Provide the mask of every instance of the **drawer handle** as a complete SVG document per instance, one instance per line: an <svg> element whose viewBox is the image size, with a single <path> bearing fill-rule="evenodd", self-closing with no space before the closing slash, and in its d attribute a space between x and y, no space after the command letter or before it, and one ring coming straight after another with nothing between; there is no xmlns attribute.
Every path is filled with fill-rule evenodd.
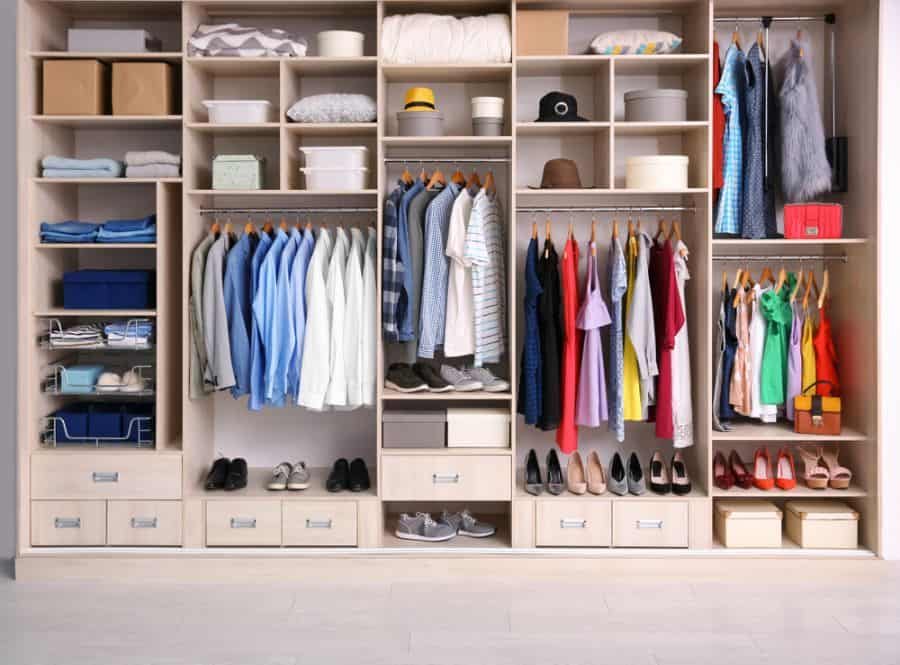
<svg viewBox="0 0 900 665"><path fill-rule="evenodd" d="M564 518L560 520L560 529L586 529L588 526L588 522L586 519L570 518Z"/></svg>
<svg viewBox="0 0 900 665"><path fill-rule="evenodd" d="M117 483L119 479L119 472L100 472L94 471L92 475L93 482L98 483Z"/></svg>
<svg viewBox="0 0 900 665"><path fill-rule="evenodd" d="M434 473L432 477L433 481L433 484L458 484L460 480L460 473Z"/></svg>
<svg viewBox="0 0 900 665"><path fill-rule="evenodd" d="M81 529L81 517L56 517L54 520L54 527L57 529Z"/></svg>
<svg viewBox="0 0 900 665"><path fill-rule="evenodd" d="M158 517L133 517L131 520L131 528L136 529L154 529L158 528Z"/></svg>
<svg viewBox="0 0 900 665"><path fill-rule="evenodd" d="M306 519L306 528L311 529L332 529L333 525L333 519L322 519L318 520L314 519Z"/></svg>
<svg viewBox="0 0 900 665"><path fill-rule="evenodd" d="M640 519L636 521L636 529L663 529L663 520L659 519Z"/></svg>
<svg viewBox="0 0 900 665"><path fill-rule="evenodd" d="M257 524L256 518L250 518L232 517L230 520L230 527L233 529L255 529Z"/></svg>

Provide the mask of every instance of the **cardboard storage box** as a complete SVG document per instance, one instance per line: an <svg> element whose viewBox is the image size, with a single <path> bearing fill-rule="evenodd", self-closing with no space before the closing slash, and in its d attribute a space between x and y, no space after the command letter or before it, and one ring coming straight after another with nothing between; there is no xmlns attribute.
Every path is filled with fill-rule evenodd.
<svg viewBox="0 0 900 665"><path fill-rule="evenodd" d="M859 514L849 506L840 501L816 500L800 500L788 501L785 506L785 515L786 530L788 537L803 548L846 549L856 549L858 545L858 526Z"/></svg>
<svg viewBox="0 0 900 665"><path fill-rule="evenodd" d="M433 410L396 410L384 410L383 415L383 448L444 448L446 441L445 437L446 411L441 409Z"/></svg>
<svg viewBox="0 0 900 665"><path fill-rule="evenodd" d="M67 51L73 52L116 53L132 53L155 52L161 50L161 42L144 29L98 29L70 28L67 32Z"/></svg>
<svg viewBox="0 0 900 665"><path fill-rule="evenodd" d="M505 448L510 448L510 415L508 410L488 408L447 408L447 447Z"/></svg>
<svg viewBox="0 0 900 665"><path fill-rule="evenodd" d="M155 116L173 114L173 83L172 68L168 63L154 62L117 62L112 65L112 115L144 115Z"/></svg>
<svg viewBox="0 0 900 665"><path fill-rule="evenodd" d="M551 55L568 55L569 23L569 12L564 10L518 10L516 14L516 23L517 35L516 54L520 56Z"/></svg>
<svg viewBox="0 0 900 665"><path fill-rule="evenodd" d="M720 543L729 548L780 548L782 544L782 511L773 503L767 501L749 500L720 500L715 503L715 531Z"/></svg>
<svg viewBox="0 0 900 665"><path fill-rule="evenodd" d="M106 111L106 92L107 68L98 60L86 59L84 60L47 60L43 61L42 102L42 113L46 115L103 115Z"/></svg>

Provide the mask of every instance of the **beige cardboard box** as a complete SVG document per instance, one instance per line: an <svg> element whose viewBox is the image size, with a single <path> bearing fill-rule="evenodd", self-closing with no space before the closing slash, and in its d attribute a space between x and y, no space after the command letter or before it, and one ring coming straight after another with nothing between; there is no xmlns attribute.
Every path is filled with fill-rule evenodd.
<svg viewBox="0 0 900 665"><path fill-rule="evenodd" d="M542 56L553 55L568 55L568 34L569 12L564 10L518 10L516 16L517 42L516 55L538 55Z"/></svg>
<svg viewBox="0 0 900 665"><path fill-rule="evenodd" d="M858 545L858 527L859 513L846 504L839 501L820 500L796 500L787 502L785 508L786 516L785 523L788 537L803 548L844 549L856 549Z"/></svg>
<svg viewBox="0 0 900 665"><path fill-rule="evenodd" d="M173 111L173 83L172 68L168 63L154 62L119 62L112 64L112 115L170 115Z"/></svg>
<svg viewBox="0 0 900 665"><path fill-rule="evenodd" d="M782 544L782 511L773 503L761 500L745 499L747 500L720 500L715 503L715 530L720 543L728 548L780 548Z"/></svg>
<svg viewBox="0 0 900 665"><path fill-rule="evenodd" d="M99 60L86 59L82 60L44 60L43 65L42 113L46 115L103 115L106 111L106 91L107 69Z"/></svg>

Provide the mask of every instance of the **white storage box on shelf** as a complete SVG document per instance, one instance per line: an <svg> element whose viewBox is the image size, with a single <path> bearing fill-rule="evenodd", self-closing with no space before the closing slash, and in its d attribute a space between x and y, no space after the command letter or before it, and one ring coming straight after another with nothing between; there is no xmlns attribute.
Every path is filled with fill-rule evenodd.
<svg viewBox="0 0 900 665"><path fill-rule="evenodd" d="M508 448L510 444L510 415L508 410L504 409L478 408L447 408L447 447L500 448Z"/></svg>
<svg viewBox="0 0 900 665"><path fill-rule="evenodd" d="M213 159L212 178L212 190L257 190L263 188L263 178L265 159L252 155L218 155Z"/></svg>
<svg viewBox="0 0 900 665"><path fill-rule="evenodd" d="M758 500L720 500L715 503L715 531L720 543L728 548L780 548L782 544L782 512L773 502Z"/></svg>
<svg viewBox="0 0 900 665"><path fill-rule="evenodd" d="M317 33L318 57L362 57L364 53L364 45L365 35L359 32L344 30L328 30Z"/></svg>
<svg viewBox="0 0 900 665"><path fill-rule="evenodd" d="M368 148L364 146L315 146L313 147L300 147L299 150L303 153L306 169L357 169L368 168Z"/></svg>
<svg viewBox="0 0 900 665"><path fill-rule="evenodd" d="M265 123L271 121L271 110L272 104L266 100L204 100L203 105L208 109L209 122L213 124L242 124Z"/></svg>
<svg viewBox="0 0 900 665"><path fill-rule="evenodd" d="M817 499L815 500L796 500L785 502L785 526L788 537L797 544L804 548L835 549L857 549L858 542L859 513L842 502Z"/></svg>
<svg viewBox="0 0 900 665"><path fill-rule="evenodd" d="M368 178L368 168L301 168L300 171L304 174L306 182L306 189L312 191L357 191L366 189Z"/></svg>
<svg viewBox="0 0 900 665"><path fill-rule="evenodd" d="M626 160L626 188L638 190L673 191L688 189L688 175L689 157L680 155L651 155L631 157Z"/></svg>
<svg viewBox="0 0 900 665"><path fill-rule="evenodd" d="M630 91L624 94L625 110L625 120L629 122L681 122L687 120L687 91L679 89L646 89Z"/></svg>

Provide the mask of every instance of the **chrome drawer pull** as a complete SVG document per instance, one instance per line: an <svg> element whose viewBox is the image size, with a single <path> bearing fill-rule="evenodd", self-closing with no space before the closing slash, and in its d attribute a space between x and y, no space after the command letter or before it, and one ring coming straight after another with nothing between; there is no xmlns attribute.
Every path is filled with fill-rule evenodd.
<svg viewBox="0 0 900 665"><path fill-rule="evenodd" d="M131 520L131 527L135 529L156 529L158 526L158 517L133 517Z"/></svg>
<svg viewBox="0 0 900 665"><path fill-rule="evenodd" d="M636 529L663 529L663 520L659 519L640 519L636 521Z"/></svg>
<svg viewBox="0 0 900 665"><path fill-rule="evenodd" d="M586 519L566 518L560 519L560 529L585 529L588 527L588 523Z"/></svg>
<svg viewBox="0 0 900 665"><path fill-rule="evenodd" d="M432 477L433 481L433 484L458 484L460 480L460 473L434 473Z"/></svg>
<svg viewBox="0 0 900 665"><path fill-rule="evenodd" d="M118 482L119 478L119 472L98 472L94 471L92 475L93 482L98 483L114 483Z"/></svg>
<svg viewBox="0 0 900 665"><path fill-rule="evenodd" d="M306 519L306 528L311 529L331 529L333 525L333 520L331 519L318 520L314 519Z"/></svg>
<svg viewBox="0 0 900 665"><path fill-rule="evenodd" d="M54 520L54 527L57 529L81 529L81 517L56 517Z"/></svg>
<svg viewBox="0 0 900 665"><path fill-rule="evenodd" d="M257 524L256 518L248 518L232 517L230 520L230 527L233 529L255 529Z"/></svg>

